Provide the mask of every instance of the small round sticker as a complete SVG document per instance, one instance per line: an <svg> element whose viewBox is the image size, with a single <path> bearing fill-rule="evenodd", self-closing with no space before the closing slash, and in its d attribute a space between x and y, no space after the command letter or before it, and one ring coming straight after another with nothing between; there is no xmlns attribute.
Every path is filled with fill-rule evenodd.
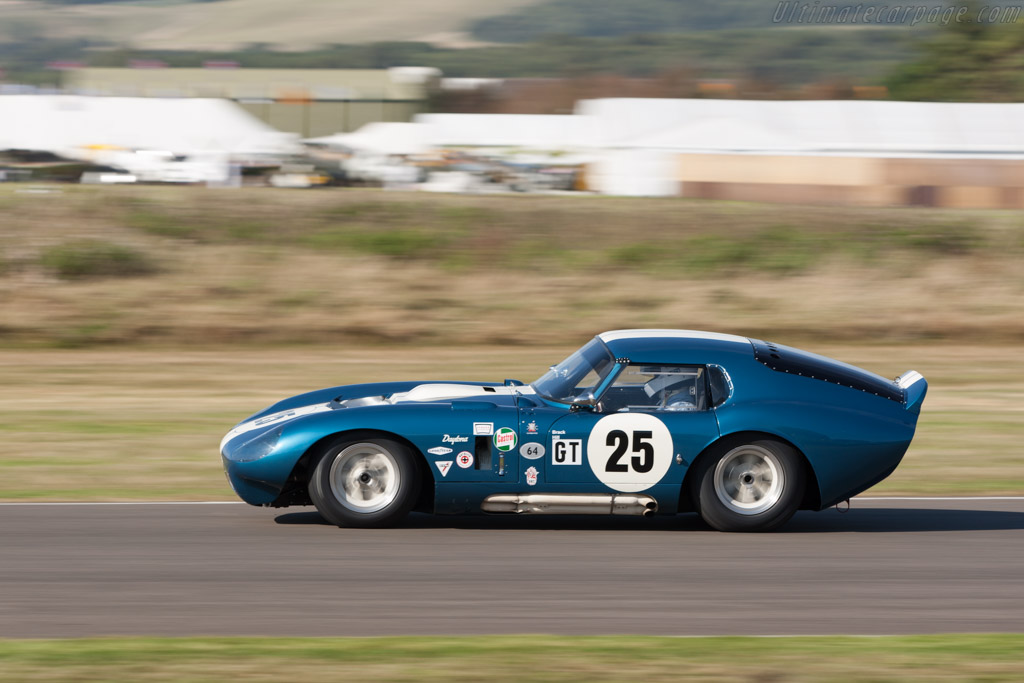
<svg viewBox="0 0 1024 683"><path fill-rule="evenodd" d="M466 469L472 467L474 460L473 454L468 451L461 451L456 457L456 464L461 468Z"/></svg>
<svg viewBox="0 0 1024 683"><path fill-rule="evenodd" d="M544 457L545 453L545 448L543 444L532 442L528 442L523 444L520 450L520 454L524 459L534 460Z"/></svg>
<svg viewBox="0 0 1024 683"><path fill-rule="evenodd" d="M645 490L658 483L668 471L672 460L673 442L671 434L664 423L652 415L641 413L617 413L602 418L594 425L587 442L587 459L591 469L599 480L611 489L622 492L637 492Z"/></svg>
<svg viewBox="0 0 1024 683"><path fill-rule="evenodd" d="M500 452L507 452L511 450L516 446L518 439L516 431L507 427L503 427L495 431L493 438L494 445Z"/></svg>

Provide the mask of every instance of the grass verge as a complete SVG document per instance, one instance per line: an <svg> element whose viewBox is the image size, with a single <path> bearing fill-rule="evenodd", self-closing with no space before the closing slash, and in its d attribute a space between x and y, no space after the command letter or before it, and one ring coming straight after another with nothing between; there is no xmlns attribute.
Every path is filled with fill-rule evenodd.
<svg viewBox="0 0 1024 683"><path fill-rule="evenodd" d="M500 380L510 376L530 382L586 338L558 347L532 348L511 347L392 348L371 346L247 348L229 347L203 351L138 349L0 350L0 415L0 500L164 500L235 499L223 475L216 445L234 423L282 398L320 387L370 381L413 380ZM1024 493L1024 455L1019 448L1024 397L1024 362L1017 346L908 345L815 345L807 348L891 377L913 368L927 376L930 386L913 445L895 474L870 492L879 495L971 495Z"/></svg>
<svg viewBox="0 0 1024 683"><path fill-rule="evenodd" d="M900 637L676 638L640 636L576 637L535 635L527 636L476 637L324 638L115 638L66 640L0 641L0 681L86 681L109 680L160 681L215 681L238 677L251 681L308 680L438 681L646 681L711 680L764 682L837 680L852 681L912 680L977 681L1017 681L1024 666L1024 635L945 635Z"/></svg>

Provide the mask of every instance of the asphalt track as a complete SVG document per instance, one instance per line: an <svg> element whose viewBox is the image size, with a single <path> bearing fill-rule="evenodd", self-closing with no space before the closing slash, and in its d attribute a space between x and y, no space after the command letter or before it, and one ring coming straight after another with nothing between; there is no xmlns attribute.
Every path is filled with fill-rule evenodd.
<svg viewBox="0 0 1024 683"><path fill-rule="evenodd" d="M782 532L760 536L711 532L693 514L672 518L449 518L414 515L402 529L346 531L325 525L311 508L268 510L237 504L51 505L0 505L0 637L48 637L122 635L340 635L525 633L709 635L868 634L959 632L1024 632L1024 500L857 500L850 512L800 513Z"/></svg>

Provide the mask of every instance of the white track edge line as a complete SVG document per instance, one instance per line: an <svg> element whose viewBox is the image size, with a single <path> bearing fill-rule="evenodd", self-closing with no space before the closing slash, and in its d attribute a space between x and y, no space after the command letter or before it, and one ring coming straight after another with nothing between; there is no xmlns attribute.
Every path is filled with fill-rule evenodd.
<svg viewBox="0 0 1024 683"><path fill-rule="evenodd" d="M1024 500L1024 496L973 496L951 497L897 497L868 496L864 497L857 497L851 500L858 502L883 501L968 501L991 500Z"/></svg>
<svg viewBox="0 0 1024 683"><path fill-rule="evenodd" d="M67 501L63 502L55 501L26 501L22 502L0 502L0 506L134 506L157 505L244 505L244 501Z"/></svg>
<svg viewBox="0 0 1024 683"><path fill-rule="evenodd" d="M159 505L245 505L244 501L62 501L25 501L21 502L0 502L0 506L136 506ZM1024 501L1024 496L924 497L876 497L871 496L853 498L852 502L893 501L943 501L947 502L966 501Z"/></svg>

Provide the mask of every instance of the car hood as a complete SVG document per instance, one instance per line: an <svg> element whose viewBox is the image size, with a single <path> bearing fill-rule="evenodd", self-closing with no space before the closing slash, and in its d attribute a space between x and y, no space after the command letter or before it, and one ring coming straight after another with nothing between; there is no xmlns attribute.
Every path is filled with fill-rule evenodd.
<svg viewBox="0 0 1024 683"><path fill-rule="evenodd" d="M490 383L444 382L393 382L338 386L298 395L277 403L237 424L221 441L221 450L230 441L241 434L286 423L306 416L333 410L372 407L406 406L422 403L488 402L497 405L514 405L516 395L534 395L534 390L529 386L507 386Z"/></svg>

